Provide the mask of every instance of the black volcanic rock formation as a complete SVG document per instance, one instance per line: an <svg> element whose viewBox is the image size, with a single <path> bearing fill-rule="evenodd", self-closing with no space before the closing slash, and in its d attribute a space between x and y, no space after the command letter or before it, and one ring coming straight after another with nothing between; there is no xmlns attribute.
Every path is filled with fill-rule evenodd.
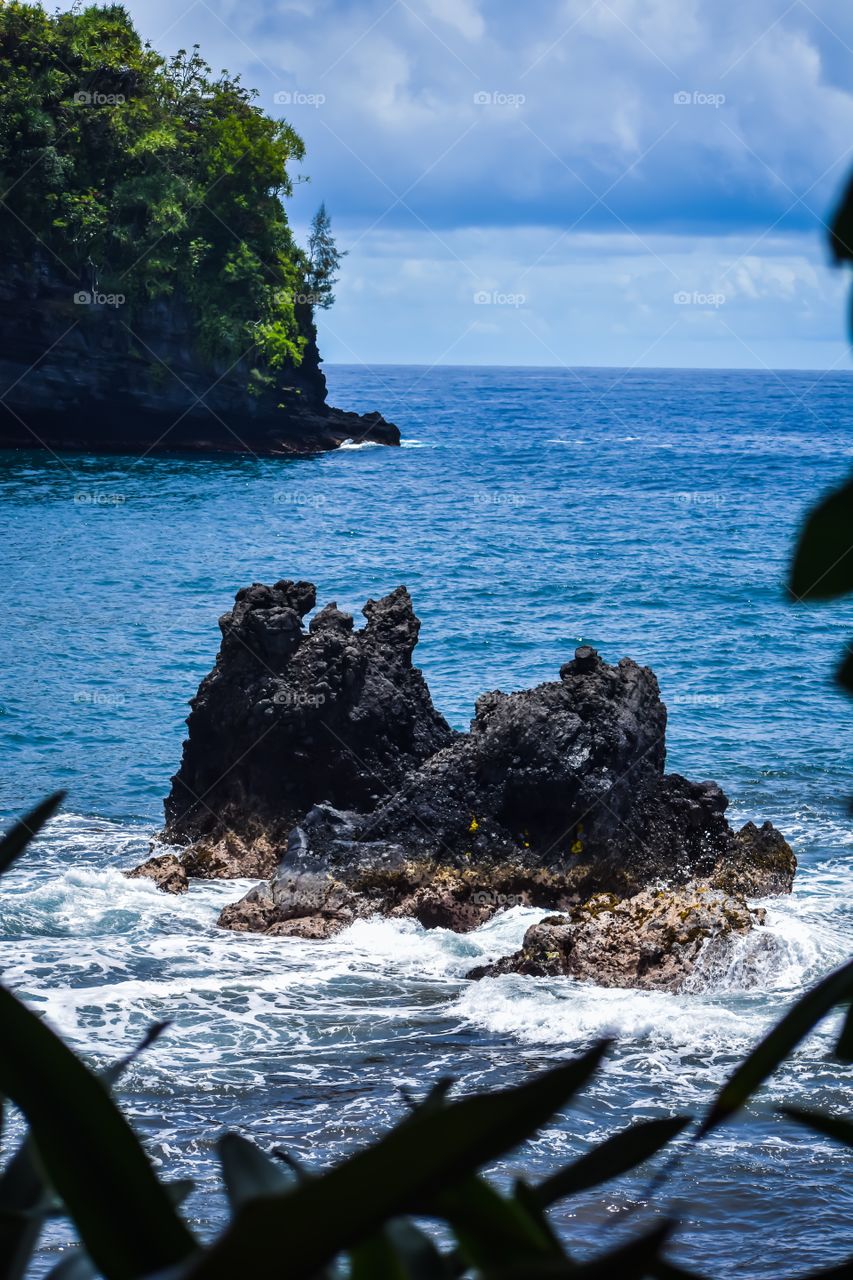
<svg viewBox="0 0 853 1280"><path fill-rule="evenodd" d="M244 589L220 623L223 638L216 664L193 701L183 759L166 804L166 841L187 847L180 864L192 876L264 875L270 880L224 911L221 923L232 928L321 938L373 912L415 916L425 924L468 930L515 902L565 911L604 891L624 900L656 885L684 886L700 880L730 896L789 892L796 863L789 846L769 823L733 831L726 819L727 798L716 784L665 773L666 712L653 671L625 658L612 667L586 646L562 667L559 680L511 694L490 691L478 700L469 733L454 733L435 709L422 675L411 663L420 626L405 587L365 606L366 626L356 630L351 617L329 604L303 625L316 600L311 583L283 581ZM152 859L145 873L174 889L182 887L173 861Z"/></svg>
<svg viewBox="0 0 853 1280"><path fill-rule="evenodd" d="M0 447L128 453L173 452L222 452L264 455L305 455L336 448L348 438L398 446L400 431L377 412L361 415L329 407L310 309L302 306L302 324L309 336L301 364L272 386L248 391L249 359L213 361L202 354L190 309L178 296L131 307L119 301L99 302L91 289L55 262L36 257L21 263L3 256L0 285Z"/></svg>
<svg viewBox="0 0 853 1280"><path fill-rule="evenodd" d="M311 583L283 581L271 587L258 584L238 592L233 610L220 619L222 642L215 668L204 680L192 705L182 763L166 803L165 837L170 843L194 845L189 861L193 875L273 875L290 829L314 806L323 802L368 814L400 787L409 772L452 740L452 731L433 706L425 680L411 661L420 626L405 587L365 606L366 627L355 631L352 617L329 604L314 616L306 632L302 620L315 606L316 591Z"/></svg>

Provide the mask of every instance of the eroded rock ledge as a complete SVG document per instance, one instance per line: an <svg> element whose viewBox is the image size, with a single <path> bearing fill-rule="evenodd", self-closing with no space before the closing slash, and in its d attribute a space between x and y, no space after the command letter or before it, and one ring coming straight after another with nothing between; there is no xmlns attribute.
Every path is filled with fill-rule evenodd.
<svg viewBox="0 0 853 1280"><path fill-rule="evenodd" d="M546 917L527 930L520 950L489 965L477 967L467 975L471 980L510 974L537 976L569 976L601 986L682 991L696 979L699 960L706 971L722 963L734 939L765 923L766 912L706 884L693 884L677 889L646 890L626 900L602 893L563 915Z"/></svg>
<svg viewBox="0 0 853 1280"><path fill-rule="evenodd" d="M415 917L425 925L468 931L506 907L521 904L569 913L543 951L537 925L519 957L503 962L525 972L554 951L559 971L587 977L592 971L644 985L643 961L605 965L602 943L627 956L649 890L677 891L678 900L656 897L639 933L660 939L679 911L687 910L694 943L759 922L743 898L790 892L797 861L782 835L770 823L733 830L725 818L728 800L717 784L665 773L666 712L653 671L625 657L613 667L585 645L560 670L559 679L516 693L488 692L479 697L468 733L453 732L433 705L427 685L412 660L420 625L404 586L365 606L365 627L330 603L305 623L317 600L312 583L287 581L244 588L220 623L222 642L217 661L192 701L182 762L166 804L165 841L184 852L160 854L137 870L173 893L185 889L188 877L260 876L266 881L223 911L220 924L231 929L320 939L374 913ZM694 952L682 949L649 980L669 986ZM602 893L615 903L606 931L600 927Z"/></svg>

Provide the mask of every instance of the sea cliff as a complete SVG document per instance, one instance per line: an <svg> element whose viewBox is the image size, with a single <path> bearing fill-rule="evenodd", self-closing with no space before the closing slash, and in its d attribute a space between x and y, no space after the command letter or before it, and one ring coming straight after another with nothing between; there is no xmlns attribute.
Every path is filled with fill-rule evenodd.
<svg viewBox="0 0 853 1280"><path fill-rule="evenodd" d="M8 259L0 263L0 447L126 453L173 452L221 452L263 455L305 455L335 448L348 439L398 445L400 431L377 412L361 415L330 407L309 305L303 305L299 322L308 339L301 363L277 376L274 385L252 389L249 358L213 360L202 355L190 309L179 294L138 305L118 292L105 293L44 255L25 260Z"/></svg>

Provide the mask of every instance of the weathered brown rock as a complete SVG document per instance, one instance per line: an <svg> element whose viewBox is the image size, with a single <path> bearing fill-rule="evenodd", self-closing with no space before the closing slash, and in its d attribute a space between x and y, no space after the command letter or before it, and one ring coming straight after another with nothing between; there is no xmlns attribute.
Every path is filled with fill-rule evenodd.
<svg viewBox="0 0 853 1280"><path fill-rule="evenodd" d="M752 822L748 822L737 832L734 846L714 869L709 878L712 886L730 894L760 898L791 893L797 862L792 850L782 835L770 822L766 822L759 828Z"/></svg>
<svg viewBox="0 0 853 1280"><path fill-rule="evenodd" d="M125 872L128 878L143 878L152 880L162 891L173 894L181 894L187 892L189 885L187 869L182 861L173 853L154 857L132 870Z"/></svg>
<svg viewBox="0 0 853 1280"><path fill-rule="evenodd" d="M734 936L743 935L764 923L765 911L749 907L743 898L730 896L701 882L674 889L646 890L627 900L601 893L566 915L547 917L527 930L521 950L492 964L473 969L467 977L477 979L513 973L537 976L568 976L600 986L680 991L691 980L700 957L711 966Z"/></svg>

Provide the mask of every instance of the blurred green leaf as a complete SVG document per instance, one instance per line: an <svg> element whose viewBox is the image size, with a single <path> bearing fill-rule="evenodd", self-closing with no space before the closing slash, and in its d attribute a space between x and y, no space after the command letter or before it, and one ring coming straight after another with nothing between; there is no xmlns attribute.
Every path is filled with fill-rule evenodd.
<svg viewBox="0 0 853 1280"><path fill-rule="evenodd" d="M832 253L837 264L853 259L853 179L846 189L837 209L832 217L829 240Z"/></svg>
<svg viewBox="0 0 853 1280"><path fill-rule="evenodd" d="M97 1271L86 1253L81 1250L73 1250L48 1273L46 1280L97 1280Z"/></svg>
<svg viewBox="0 0 853 1280"><path fill-rule="evenodd" d="M105 1084L111 1088L115 1086L126 1069L166 1031L171 1024L168 1019L154 1024L148 1029L140 1042L122 1058L115 1063L101 1071L100 1075Z"/></svg>
<svg viewBox="0 0 853 1280"><path fill-rule="evenodd" d="M69 1210L89 1254L108 1280L129 1280L176 1264L188 1258L197 1245L175 1212L165 1188L159 1183L138 1140L110 1096L106 1087L39 1018L24 1007L12 994L0 986L0 1023L5 1031L0 1050L0 1090L22 1110L29 1121L38 1152L52 1184Z"/></svg>
<svg viewBox="0 0 853 1280"><path fill-rule="evenodd" d="M796 1003L740 1065L724 1086L711 1106L696 1135L697 1141L739 1110L823 1017L839 1004L848 1002L853 994L853 960L831 973L799 999Z"/></svg>
<svg viewBox="0 0 853 1280"><path fill-rule="evenodd" d="M453 1273L447 1260L428 1236L407 1219L393 1219L385 1229L385 1233L407 1268L407 1277L411 1280L451 1280Z"/></svg>
<svg viewBox="0 0 853 1280"><path fill-rule="evenodd" d="M848 642L844 659L842 661L836 672L836 682L848 693L853 693L853 646Z"/></svg>
<svg viewBox="0 0 853 1280"><path fill-rule="evenodd" d="M294 1186L294 1174L280 1163L271 1158L252 1142L236 1133L227 1133L218 1141L217 1148L221 1164L226 1192L231 1207L235 1210L255 1197L286 1191Z"/></svg>
<svg viewBox="0 0 853 1280"><path fill-rule="evenodd" d="M30 1260L37 1245L45 1222L54 1206L54 1198L43 1173L32 1139L27 1135L9 1160L0 1176L0 1275L5 1280L15 1280L26 1275Z"/></svg>
<svg viewBox="0 0 853 1280"><path fill-rule="evenodd" d="M0 841L0 875L2 875L25 850L36 834L55 813L65 798L65 791L57 791L37 806L22 819L16 823Z"/></svg>
<svg viewBox="0 0 853 1280"><path fill-rule="evenodd" d="M636 1124L607 1139L586 1153L575 1162L535 1186L519 1185L520 1198L525 1202L533 1201L543 1207L547 1207L559 1200L607 1182L629 1171L649 1159L676 1137L691 1123L692 1116L677 1116L672 1118L662 1118Z"/></svg>
<svg viewBox="0 0 853 1280"><path fill-rule="evenodd" d="M673 1226L672 1222L665 1222L645 1234L586 1263L574 1264L567 1261L539 1261L519 1267L512 1266L484 1273L483 1280L569 1280L641 1280L651 1274L661 1249L671 1233Z"/></svg>
<svg viewBox="0 0 853 1280"><path fill-rule="evenodd" d="M783 1106L778 1109L789 1118L813 1130L853 1148L853 1122L844 1118L831 1116L821 1113L790 1106Z"/></svg>
<svg viewBox="0 0 853 1280"><path fill-rule="evenodd" d="M171 1182L164 1183L164 1189L174 1207L179 1208L189 1197L195 1189L195 1182L191 1179L179 1179Z"/></svg>
<svg viewBox="0 0 853 1280"><path fill-rule="evenodd" d="M548 1224L539 1217L537 1205L530 1209L520 1200L503 1196L482 1177L470 1177L430 1198L430 1210L450 1223L458 1240L461 1256L478 1269L519 1264L526 1261L547 1258L566 1259Z"/></svg>
<svg viewBox="0 0 853 1280"><path fill-rule="evenodd" d="M377 1143L289 1194L256 1199L240 1208L230 1229L188 1271L199 1280L232 1280L236 1274L278 1277L278 1243L286 1239L289 1280L310 1276L334 1257L382 1226L388 1219L419 1211L430 1198L514 1147L537 1130L585 1084L596 1070L610 1042L601 1042L581 1058L558 1067L530 1082L492 1094L472 1096L425 1113L415 1112Z"/></svg>
<svg viewBox="0 0 853 1280"><path fill-rule="evenodd" d="M797 545L790 576L789 591L799 601L828 599L853 591L853 480L820 501L808 515Z"/></svg>
<svg viewBox="0 0 853 1280"><path fill-rule="evenodd" d="M451 1280L452 1275L447 1262L427 1235L405 1219L397 1219L392 1221L381 1231L351 1252L350 1280Z"/></svg>
<svg viewBox="0 0 853 1280"><path fill-rule="evenodd" d="M847 1008L841 1032L836 1045L836 1056L842 1063L853 1063L853 1002Z"/></svg>

